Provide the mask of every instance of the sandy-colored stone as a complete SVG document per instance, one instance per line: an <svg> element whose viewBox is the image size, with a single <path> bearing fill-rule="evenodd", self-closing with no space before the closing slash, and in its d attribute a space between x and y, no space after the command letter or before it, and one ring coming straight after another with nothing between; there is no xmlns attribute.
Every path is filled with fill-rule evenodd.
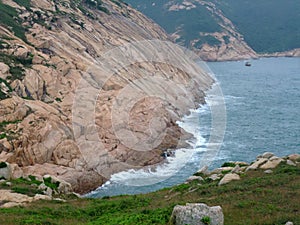
<svg viewBox="0 0 300 225"><path fill-rule="evenodd" d="M259 167L262 169L272 169L277 167L283 160L284 159L279 158L277 159L275 159L267 161L266 163Z"/></svg>
<svg viewBox="0 0 300 225"><path fill-rule="evenodd" d="M0 62L0 78L2 79L6 79L7 75L8 76L10 68L9 66L2 62Z"/></svg>
<svg viewBox="0 0 300 225"><path fill-rule="evenodd" d="M184 137L189 136L175 123L179 118L188 113L190 108L197 107L199 103L204 103L204 92L213 84L213 79L203 72L196 71L197 76L193 77L189 72L197 69L185 64L183 68L177 68L179 62L174 65L152 61L156 57L151 53L159 53L156 43L146 49L150 54L150 62L139 62L123 67L117 55L108 60L114 67L121 65L117 74L105 78L105 84L96 76L104 76L106 73L99 73L99 65L104 62L101 58L109 51L125 44L154 39L168 40L168 35L157 25L135 10L128 7L114 7L114 12L110 15L102 13L98 10L92 11L101 22L86 17L79 11L59 4L59 9L67 14L74 14L78 21L84 23L83 27L74 26L74 22L66 16L55 22L45 16L55 10L53 0L32 0L31 4L41 13L44 19L53 29L49 30L34 21L31 11L21 8L20 16L27 19L28 31L26 35L30 45L9 33L12 40L7 40L12 47L9 53L21 58L33 57L33 63L30 68L24 68L24 77L10 84L13 90L11 98L0 101L0 121L18 121L8 128L19 136L10 142L10 147L0 143L5 153L0 153L0 159L4 159L12 164L17 165L13 173L15 177L33 175L40 177L48 174L63 181L59 188L61 192L74 191L80 193L85 193L98 187L109 178L111 174L127 169L157 164L164 160L164 151L185 145ZM117 124L112 112L120 119L124 114L124 110L115 112L113 105L123 89L142 80L149 79L155 75L165 81L172 81L173 86L167 87L159 82L150 84L143 82L139 83L139 89L162 95L176 101L176 105L166 103L158 98L141 98L130 110L130 121ZM90 94L92 90L90 83L101 86L101 92L97 94L98 98L96 104L88 100L75 101L79 83L82 79L86 81L86 86L81 87ZM170 58L183 62L173 47L167 52ZM85 113L76 120L74 116L74 108L83 111L87 110L95 113ZM133 131L134 137L128 136L120 140L119 132L128 134ZM109 7L113 5L112 1L102 0ZM95 121L96 127L90 126L89 121ZM164 133L157 139L152 135ZM149 57L142 51L142 58ZM14 2L10 1L13 7L17 7ZM135 96L135 92L125 92ZM148 146L151 150L145 151ZM135 55L139 52L131 52Z"/></svg>
<svg viewBox="0 0 300 225"><path fill-rule="evenodd" d="M247 167L246 171L250 170L254 170L259 168L262 164L266 163L268 160L267 158L261 158L257 159L254 163Z"/></svg>
<svg viewBox="0 0 300 225"><path fill-rule="evenodd" d="M216 206L210 207L205 204L199 203L188 203L184 206L182 206L178 205L174 207L171 218L171 224L178 225L184 225L188 224L193 225L202 225L201 219L205 216L207 216L211 219L210 224L213 225L223 225L224 223L224 217L221 206Z"/></svg>
<svg viewBox="0 0 300 225"><path fill-rule="evenodd" d="M268 159L274 156L274 153L270 152L266 152L262 154L262 158L267 158Z"/></svg>
<svg viewBox="0 0 300 225"><path fill-rule="evenodd" d="M300 160L300 154L296 154L298 153L294 154L290 154L288 157L288 159L289 159L295 162L296 161Z"/></svg>
<svg viewBox="0 0 300 225"><path fill-rule="evenodd" d="M219 186L222 185L223 185L235 180L240 180L240 176L237 174L229 173L227 174L222 178L218 184Z"/></svg>
<svg viewBox="0 0 300 225"><path fill-rule="evenodd" d="M273 173L273 171L269 169L264 171L265 174L269 174Z"/></svg>
<svg viewBox="0 0 300 225"><path fill-rule="evenodd" d="M195 180L199 181L203 181L203 178L200 176L191 176L185 181L190 182L195 181Z"/></svg>
<svg viewBox="0 0 300 225"><path fill-rule="evenodd" d="M296 166L296 162L295 164L292 160L287 159L289 160L286 161L287 165Z"/></svg>

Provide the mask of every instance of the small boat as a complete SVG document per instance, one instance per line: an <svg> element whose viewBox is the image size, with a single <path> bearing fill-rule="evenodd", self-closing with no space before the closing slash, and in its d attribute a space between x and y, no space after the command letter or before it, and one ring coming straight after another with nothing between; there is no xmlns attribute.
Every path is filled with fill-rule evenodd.
<svg viewBox="0 0 300 225"><path fill-rule="evenodd" d="M251 63L250 62L246 62L245 65L246 66L251 66Z"/></svg>

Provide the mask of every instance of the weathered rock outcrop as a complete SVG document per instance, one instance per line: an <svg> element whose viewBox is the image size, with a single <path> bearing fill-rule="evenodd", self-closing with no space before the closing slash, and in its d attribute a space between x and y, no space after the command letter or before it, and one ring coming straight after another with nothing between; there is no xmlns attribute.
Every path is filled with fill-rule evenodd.
<svg viewBox="0 0 300 225"><path fill-rule="evenodd" d="M103 1L98 9L88 5L82 1L31 0L31 10L10 0L2 1L17 10L22 26L27 26L26 40L19 35L13 33L8 26L0 25L0 55L7 60L0 64L1 89L0 114L0 161L7 161L16 167L12 176L33 175L43 176L47 174L70 183L76 192L83 193L97 188L114 172L130 168L156 164L162 161L164 151L182 144L179 140L183 137L184 133L175 122L192 107L204 101L204 91L208 89L214 80L203 72L196 80L185 70L189 65L184 68L178 68L170 63L140 61L123 67L118 57L112 57L109 64L121 69L104 81L97 78L102 67L104 54L120 46L130 43L152 39L167 40L167 36L162 29L139 13L123 3L117 4L112 1ZM123 89L131 85L136 85L142 80L148 80L155 75L163 81L172 81L174 86L163 87L163 82L156 87L141 82L136 89L150 91L150 95L140 99L129 109L130 121L125 125L121 123L114 126L112 111ZM151 149L133 151L131 146L121 141L116 132L121 130L126 126L137 137L143 140L150 136L162 132L164 136L158 144L149 141L150 145L155 144ZM78 101L75 96L82 82L88 86L81 86L84 93L97 90L92 87L101 85L95 106L89 101ZM153 97L153 93L162 93L163 88L167 88L165 95L179 103L175 106L166 101L161 101L158 95ZM80 114L74 119L74 102L79 113L86 109L96 111L92 116ZM170 57L180 58L174 48L170 49ZM130 135L124 142L139 144ZM161 53L157 51L151 55L153 59L159 59ZM95 138L101 142L101 147L94 143ZM91 120L95 121L95 127L88 124ZM178 86L186 91L178 92ZM148 50L155 49L154 43ZM141 58L147 57L141 53ZM123 114L118 112L121 119ZM133 51L133 55L138 53Z"/></svg>
<svg viewBox="0 0 300 225"><path fill-rule="evenodd" d="M214 181L219 180L218 186L223 185L228 183L236 181L241 179L241 175L250 171L257 170L264 170L264 174L269 174L273 173L273 169L274 169L281 163L285 163L290 166L297 166L300 162L300 154L296 153L283 157L279 157L275 156L273 152L266 152L261 155L258 155L255 161L250 164L243 162L239 161L233 162L234 161L224 163L222 167L214 169L213 171L208 171L207 167L202 168L192 176L186 180L187 183L195 181L199 181L199 183L204 182L210 180Z"/></svg>
<svg viewBox="0 0 300 225"><path fill-rule="evenodd" d="M198 7L201 5L200 7L205 7L212 15L212 17L217 18L218 23L223 30L216 32L203 32L199 31L199 37L197 37L192 41L191 45L196 53L200 56L202 60L209 61L218 61L239 60L243 59L256 58L258 57L256 53L245 41L242 35L238 32L236 28L233 24L214 3L210 1L194 0L184 1L180 4L176 2L171 2L168 4L169 10L180 11L188 11L193 8ZM206 37L215 39L219 44L206 43L202 43L202 39L205 39ZM172 35L174 39L179 39L182 37L177 33L180 33L180 27L177 27L178 31Z"/></svg>
<svg viewBox="0 0 300 225"><path fill-rule="evenodd" d="M224 223L224 217L221 206L216 206L210 207L205 204L199 203L187 203L186 206L182 206L178 205L174 207L173 212L171 218L171 224L178 225L184 225L188 224L191 225L203 225L207 224L216 225L223 225Z"/></svg>

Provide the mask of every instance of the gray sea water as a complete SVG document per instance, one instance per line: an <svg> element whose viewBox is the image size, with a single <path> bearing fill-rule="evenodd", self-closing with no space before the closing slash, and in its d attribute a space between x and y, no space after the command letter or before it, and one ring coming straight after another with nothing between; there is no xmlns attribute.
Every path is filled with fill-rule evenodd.
<svg viewBox="0 0 300 225"><path fill-rule="evenodd" d="M246 67L244 61L222 62L207 63L218 80L223 92L226 105L227 119L225 137L220 149L210 165L211 169L218 167L225 161L243 161L250 162L255 159L257 155L267 151L271 151L280 157L295 152L300 153L300 58L264 58L251 61L252 67ZM187 178L199 169L199 162L204 155L211 130L211 115L210 108L206 105L192 111L190 115L184 118L180 125L185 129L193 133L196 139L192 140L193 148L189 149L180 149L176 152L175 157L169 157L166 163L154 169L125 171L112 176L111 180L86 196L91 197L99 197L124 194L133 194L149 192L184 182ZM156 180L163 180L157 184ZM174 176L169 177L170 173Z"/></svg>

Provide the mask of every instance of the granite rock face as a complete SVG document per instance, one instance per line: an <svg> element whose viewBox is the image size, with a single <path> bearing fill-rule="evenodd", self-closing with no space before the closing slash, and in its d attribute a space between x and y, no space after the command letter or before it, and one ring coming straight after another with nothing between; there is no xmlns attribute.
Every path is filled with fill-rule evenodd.
<svg viewBox="0 0 300 225"><path fill-rule="evenodd" d="M17 68L21 74L17 76L8 69L17 66L12 63L4 63L0 64L1 76L1 90L5 96L0 102L1 137L0 142L0 160L14 165L13 177L25 176L30 174L38 176L50 175L70 184L75 192L85 193L96 188L106 181L112 173L131 168L138 168L159 163L164 160L163 154L167 149L185 145L184 138L187 134L175 123L179 118L188 113L188 109L193 108L204 102L204 91L210 87L214 80L203 71L199 71L187 63L186 58L180 56L182 50L172 48L166 44L169 59L176 59L172 62L163 62L161 41L168 41L166 33L158 26L141 14L123 3L119 6L111 1L103 0L103 5L110 13L84 6L87 11L82 11L71 1L31 0L31 11L10 0L3 2L14 7L17 11L23 26L29 27L26 33L27 42L15 36L9 28L0 24L0 36L6 36L5 43L0 49L0 53L15 57L19 63ZM135 57L153 60L139 60L129 65L124 65L126 57L122 57L122 51ZM130 96L139 97L133 90L145 94L129 105ZM95 94L96 98L84 99L78 92ZM126 106L130 106L126 115L120 106ZM144 40L159 40L148 45ZM129 44L142 42L128 49ZM105 73L113 71L115 73L105 77ZM144 48L145 52L140 53L137 48ZM110 54L117 49L118 55ZM195 71L199 76L191 76ZM79 113L74 117L74 111ZM107 68L113 68L108 72Z"/></svg>
<svg viewBox="0 0 300 225"><path fill-rule="evenodd" d="M185 224L194 225L205 225L205 220L209 220L211 225L223 225L224 223L224 217L221 206L216 206L210 207L205 204L200 203L196 203L192 204L188 203L184 206L182 206L178 205L174 207L173 212L171 218L171 224L178 225L187 225Z"/></svg>

